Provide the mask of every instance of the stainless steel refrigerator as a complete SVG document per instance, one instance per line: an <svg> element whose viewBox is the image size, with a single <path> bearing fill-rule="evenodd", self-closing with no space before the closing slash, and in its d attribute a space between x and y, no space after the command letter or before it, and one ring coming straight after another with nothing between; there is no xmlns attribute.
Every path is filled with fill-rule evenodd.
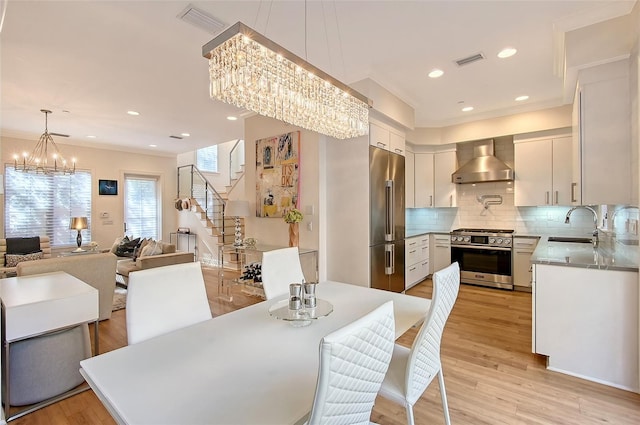
<svg viewBox="0 0 640 425"><path fill-rule="evenodd" d="M370 186L371 190L370 197L370 255L371 273L370 280L372 288L401 292L405 289L404 275L405 263L404 239L405 235L405 157L376 147L369 146Z"/></svg>

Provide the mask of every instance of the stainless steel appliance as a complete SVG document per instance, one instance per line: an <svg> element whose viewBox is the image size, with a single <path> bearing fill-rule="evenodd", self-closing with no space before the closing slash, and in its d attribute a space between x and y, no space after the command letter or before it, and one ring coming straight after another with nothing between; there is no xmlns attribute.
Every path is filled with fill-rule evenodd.
<svg viewBox="0 0 640 425"><path fill-rule="evenodd" d="M370 279L372 288L401 292L405 289L404 269L405 205L404 193L405 171L405 160L403 156L373 146L369 146L370 184L370 262L371 272Z"/></svg>
<svg viewBox="0 0 640 425"><path fill-rule="evenodd" d="M478 229L456 229L450 233L451 243L451 262L459 262L461 273L461 282L504 289L513 289L512 264L512 230Z"/></svg>

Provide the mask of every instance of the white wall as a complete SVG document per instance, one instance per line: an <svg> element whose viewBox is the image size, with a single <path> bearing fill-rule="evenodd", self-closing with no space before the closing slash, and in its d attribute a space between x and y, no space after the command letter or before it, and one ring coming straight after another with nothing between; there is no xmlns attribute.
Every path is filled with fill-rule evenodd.
<svg viewBox="0 0 640 425"><path fill-rule="evenodd" d="M124 235L124 174L152 175L159 176L161 203L161 219L162 225L160 239L169 241L169 233L177 230L176 211L173 204L176 194L176 158L149 154L123 152L111 150L58 144L62 154L66 157L76 157L78 169L90 170L92 174L92 195L91 240L98 242L100 249L110 249L116 237ZM37 141L7 138L3 138L1 146L2 151L1 155L3 164L13 164L13 154L32 150ZM99 179L119 180L118 196L100 196L97 191ZM0 211L4 216L4 195L0 195L1 202ZM108 219L99 218L102 211L110 214ZM4 236L4 220L1 220L1 229Z"/></svg>

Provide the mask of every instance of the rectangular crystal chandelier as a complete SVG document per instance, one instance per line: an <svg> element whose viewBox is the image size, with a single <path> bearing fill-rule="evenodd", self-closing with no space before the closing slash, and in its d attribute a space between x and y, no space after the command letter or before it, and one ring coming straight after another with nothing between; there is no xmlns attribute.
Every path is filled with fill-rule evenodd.
<svg viewBox="0 0 640 425"><path fill-rule="evenodd" d="M261 115L275 118L300 127L339 139L351 138L368 134L368 116L371 103L369 99L238 21L203 46L203 56L209 59L210 85L210 97L238 107L251 110Z"/></svg>

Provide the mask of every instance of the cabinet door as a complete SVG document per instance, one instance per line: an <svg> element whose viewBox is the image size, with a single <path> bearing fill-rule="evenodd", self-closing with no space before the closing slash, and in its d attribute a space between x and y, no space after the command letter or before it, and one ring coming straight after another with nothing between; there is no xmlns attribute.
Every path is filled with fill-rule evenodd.
<svg viewBox="0 0 640 425"><path fill-rule="evenodd" d="M430 259L429 263L431 268L430 272L432 273L447 267L451 262L450 234L432 234L431 238Z"/></svg>
<svg viewBox="0 0 640 425"><path fill-rule="evenodd" d="M405 137L403 134L400 134L390 131L389 136L390 151L400 155L405 156L405 144L406 146Z"/></svg>
<svg viewBox="0 0 640 425"><path fill-rule="evenodd" d="M532 254L537 244L537 239L531 238L519 238L515 237L513 243L513 280L514 286L529 288L532 286L532 267L530 260Z"/></svg>
<svg viewBox="0 0 640 425"><path fill-rule="evenodd" d="M434 153L415 153L415 207L419 208L434 207Z"/></svg>
<svg viewBox="0 0 640 425"><path fill-rule="evenodd" d="M434 154L434 201L435 207L453 207L457 206L456 193L456 184L452 182L451 176L457 168L456 151L448 151L446 152L438 152Z"/></svg>
<svg viewBox="0 0 640 425"><path fill-rule="evenodd" d="M372 123L370 123L369 141L372 146L375 146L386 150L390 150L390 132L386 129Z"/></svg>
<svg viewBox="0 0 640 425"><path fill-rule="evenodd" d="M415 162L415 156L413 152L406 151L405 156L405 208L415 208L415 170L414 166Z"/></svg>
<svg viewBox="0 0 640 425"><path fill-rule="evenodd" d="M530 206L551 205L552 199L551 193L552 183L552 139L546 139L514 144L515 156L515 184L514 205L519 206Z"/></svg>
<svg viewBox="0 0 640 425"><path fill-rule="evenodd" d="M572 177L572 137L564 137L553 139L552 152L552 205L571 205Z"/></svg>

